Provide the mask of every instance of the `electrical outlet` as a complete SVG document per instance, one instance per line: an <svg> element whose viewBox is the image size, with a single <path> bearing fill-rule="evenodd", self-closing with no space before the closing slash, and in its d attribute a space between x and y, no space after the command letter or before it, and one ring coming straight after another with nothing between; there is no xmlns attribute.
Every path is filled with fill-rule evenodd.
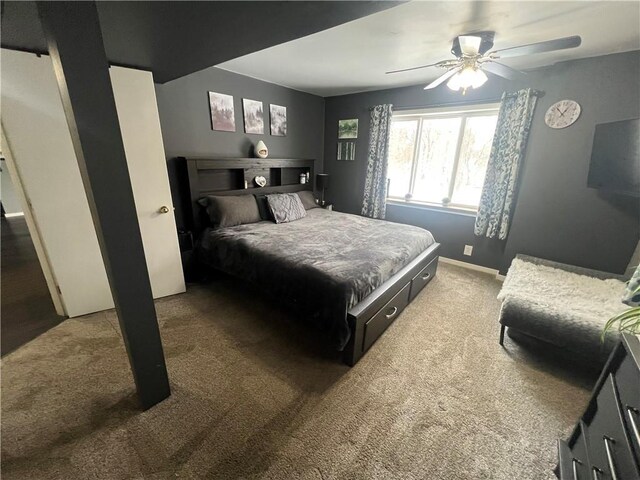
<svg viewBox="0 0 640 480"><path fill-rule="evenodd" d="M464 250L464 255L469 256L471 256L473 251L473 246L469 245L465 245Z"/></svg>

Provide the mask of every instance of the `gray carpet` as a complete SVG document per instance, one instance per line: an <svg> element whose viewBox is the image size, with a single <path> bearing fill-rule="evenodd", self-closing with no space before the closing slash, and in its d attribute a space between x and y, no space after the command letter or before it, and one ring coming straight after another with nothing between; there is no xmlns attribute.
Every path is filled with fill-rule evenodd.
<svg viewBox="0 0 640 480"><path fill-rule="evenodd" d="M248 294L232 281L217 280L208 285L191 287L187 293L156 302L173 393L161 404L143 413L137 409L130 370L113 311L68 320L2 359L2 479L165 479L169 478L372 479L551 479L555 458L555 438L567 436L589 398L583 380L575 380L569 370L556 368L507 339L505 351L498 344L498 283L488 275L442 264L436 277L353 369L341 364L336 354L321 347L313 334L254 293Z"/></svg>

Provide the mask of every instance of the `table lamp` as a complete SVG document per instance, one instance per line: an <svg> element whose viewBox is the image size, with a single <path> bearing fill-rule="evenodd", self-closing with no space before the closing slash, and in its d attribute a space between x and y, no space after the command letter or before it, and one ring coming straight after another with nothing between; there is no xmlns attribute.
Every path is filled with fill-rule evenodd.
<svg viewBox="0 0 640 480"><path fill-rule="evenodd" d="M316 188L321 190L322 191L321 202L321 206L325 207L325 190L329 185L329 174L325 174L324 173L320 174L316 174Z"/></svg>

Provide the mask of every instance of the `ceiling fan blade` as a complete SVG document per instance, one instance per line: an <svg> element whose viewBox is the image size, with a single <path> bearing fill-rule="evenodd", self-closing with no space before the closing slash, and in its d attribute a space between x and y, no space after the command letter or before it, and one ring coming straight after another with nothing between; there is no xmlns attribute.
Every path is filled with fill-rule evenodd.
<svg viewBox="0 0 640 480"><path fill-rule="evenodd" d="M477 55L479 51L482 38L478 36L473 36L468 35L464 36L458 36L461 51L463 55L469 56L473 56Z"/></svg>
<svg viewBox="0 0 640 480"><path fill-rule="evenodd" d="M524 78L526 75L525 73L498 62L494 61L482 63L481 69L494 74L510 80L516 80Z"/></svg>
<svg viewBox="0 0 640 480"><path fill-rule="evenodd" d="M559 50L573 48L580 46L581 42L581 36L572 36L553 40L513 47L492 52L491 55L496 55L497 58L503 58L534 54Z"/></svg>
<svg viewBox="0 0 640 480"><path fill-rule="evenodd" d="M443 83L457 73L462 69L461 65L460 67L455 67L449 70L445 73L429 84L425 87L424 86L424 90L431 89L432 89L438 86Z"/></svg>
<svg viewBox="0 0 640 480"><path fill-rule="evenodd" d="M444 60L431 64L413 67L391 71L385 72L385 74L390 74L408 71L425 68L435 66L445 68L449 68L456 65L460 62L455 59L450 60Z"/></svg>
<svg viewBox="0 0 640 480"><path fill-rule="evenodd" d="M397 73L414 70L430 67L435 66L442 62L438 62L438 63L431 64L413 67L402 69L390 71L385 72L385 74L390 74Z"/></svg>

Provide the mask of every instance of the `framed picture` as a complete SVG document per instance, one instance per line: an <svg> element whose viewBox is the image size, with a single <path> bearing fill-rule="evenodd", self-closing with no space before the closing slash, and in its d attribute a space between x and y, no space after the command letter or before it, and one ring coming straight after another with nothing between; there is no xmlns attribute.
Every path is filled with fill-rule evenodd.
<svg viewBox="0 0 640 480"><path fill-rule="evenodd" d="M270 106L270 131L271 135L276 136L287 136L287 114L286 107L272 104Z"/></svg>
<svg viewBox="0 0 640 480"><path fill-rule="evenodd" d="M347 141L345 142L338 142L337 160L342 160L351 161L355 160L355 149L356 143L352 141Z"/></svg>
<svg viewBox="0 0 640 480"><path fill-rule="evenodd" d="M345 120L339 120L338 131L338 139L353 139L357 138L358 132L358 119L347 119Z"/></svg>
<svg viewBox="0 0 640 480"><path fill-rule="evenodd" d="M264 134L263 106L263 102L249 99L243 99L244 124L246 133L255 134Z"/></svg>
<svg viewBox="0 0 640 480"><path fill-rule="evenodd" d="M209 97L212 130L236 132L233 96L209 91L208 93Z"/></svg>

